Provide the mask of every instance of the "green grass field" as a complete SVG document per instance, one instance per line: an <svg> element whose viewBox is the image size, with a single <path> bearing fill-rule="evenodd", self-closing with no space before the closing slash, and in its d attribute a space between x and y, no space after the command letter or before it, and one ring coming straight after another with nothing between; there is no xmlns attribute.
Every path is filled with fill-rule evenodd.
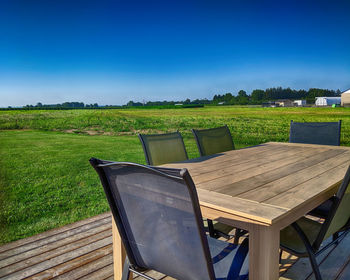
<svg viewBox="0 0 350 280"><path fill-rule="evenodd" d="M253 145L270 141L288 141L290 119L301 121L335 121L342 119L342 130L341 145L350 146L350 109L342 108L253 108L228 106L226 107L210 107L187 109L105 110L37 111L0 111L0 244L22 238L107 211L108 207L102 188L95 172L87 161L91 157L120 161L145 162L142 149L136 133L158 133L178 130L183 134L187 150L190 158L198 157L198 153L190 128L208 128L227 124L231 131L237 148Z"/></svg>

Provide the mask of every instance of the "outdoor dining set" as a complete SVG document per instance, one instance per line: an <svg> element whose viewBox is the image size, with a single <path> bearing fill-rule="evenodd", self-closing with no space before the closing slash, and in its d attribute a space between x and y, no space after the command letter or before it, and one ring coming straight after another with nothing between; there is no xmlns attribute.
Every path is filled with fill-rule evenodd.
<svg viewBox="0 0 350 280"><path fill-rule="evenodd" d="M139 134L147 165L125 162L115 162L91 158L90 162L99 175L113 215L113 233L114 279L131 279L134 274L153 280L144 272L154 270L176 279L221 280L246 279L273 280L279 278L279 265L283 250L298 257L308 257L316 280L322 279L316 257L331 246L340 242L350 229L350 148L340 146L341 122L291 122L289 143L270 142L237 150L228 126L192 131L200 154L199 158L189 159L183 139L180 132L147 135Z"/></svg>

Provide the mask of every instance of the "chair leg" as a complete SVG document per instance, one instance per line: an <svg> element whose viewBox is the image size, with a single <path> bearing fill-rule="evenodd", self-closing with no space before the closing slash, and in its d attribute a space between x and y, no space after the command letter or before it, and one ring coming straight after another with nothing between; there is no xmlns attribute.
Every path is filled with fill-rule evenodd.
<svg viewBox="0 0 350 280"><path fill-rule="evenodd" d="M319 267L316 260L315 254L313 252L309 252L308 250L308 253L311 264L315 277L316 280L322 280L321 273L320 275Z"/></svg>
<svg viewBox="0 0 350 280"><path fill-rule="evenodd" d="M233 244L237 245L239 243L239 239L242 234L242 231L238 228L236 228L235 233Z"/></svg>
<svg viewBox="0 0 350 280"><path fill-rule="evenodd" d="M337 245L338 243L338 241L336 241L339 237L339 233L337 232L333 234L332 238L333 242L334 240Z"/></svg>
<svg viewBox="0 0 350 280"><path fill-rule="evenodd" d="M237 245L239 242L239 238L245 234L247 233L247 231L242 229L236 228L235 235L233 243Z"/></svg>
<svg viewBox="0 0 350 280"><path fill-rule="evenodd" d="M210 237L214 238L218 238L218 237L215 230L213 225L213 221L209 219L207 219L208 228L209 234Z"/></svg>
<svg viewBox="0 0 350 280"><path fill-rule="evenodd" d="M120 280L128 280L130 276L130 272L129 268L130 264L128 258L126 257L123 268L122 279Z"/></svg>
<svg viewBox="0 0 350 280"><path fill-rule="evenodd" d="M305 246L307 253L309 257L310 261L315 277L316 280L322 280L322 278L319 269L316 259L316 257L311 245L306 235L305 234L296 222L295 222L291 224L293 225L292 226L296 231L303 242Z"/></svg>

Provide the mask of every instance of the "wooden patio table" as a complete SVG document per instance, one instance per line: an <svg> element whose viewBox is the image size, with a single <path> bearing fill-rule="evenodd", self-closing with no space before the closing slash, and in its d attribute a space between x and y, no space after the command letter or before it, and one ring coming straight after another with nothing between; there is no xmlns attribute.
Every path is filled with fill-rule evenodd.
<svg viewBox="0 0 350 280"><path fill-rule="evenodd" d="M196 186L203 217L208 218L249 231L249 279L260 280L271 280L279 278L279 258L280 230L295 221L326 200L334 194L342 179L350 163L350 147L270 142L263 144L243 149L230 151L210 156L190 160L180 163L163 165L167 167L188 169ZM122 266L126 255L116 227L113 222L114 280L121 280Z"/></svg>

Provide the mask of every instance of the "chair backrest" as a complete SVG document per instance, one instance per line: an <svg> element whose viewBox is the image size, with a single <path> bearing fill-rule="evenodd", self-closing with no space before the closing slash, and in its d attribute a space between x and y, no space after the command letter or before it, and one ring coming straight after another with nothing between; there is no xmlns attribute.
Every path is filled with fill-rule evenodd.
<svg viewBox="0 0 350 280"><path fill-rule="evenodd" d="M235 149L231 134L229 129L226 124L225 126L216 128L200 130L192 129L200 154L200 156L205 156L210 155Z"/></svg>
<svg viewBox="0 0 350 280"><path fill-rule="evenodd" d="M337 122L304 122L306 123L295 122L294 123L292 119L290 126L290 133L289 142L294 143L318 144L321 145L331 145L338 146L340 145L341 125L341 119Z"/></svg>
<svg viewBox="0 0 350 280"><path fill-rule="evenodd" d="M180 169L159 168L129 163L122 163L108 162L95 159L90 159L91 164L99 174L110 206L131 265L140 270L153 269L177 279L200 280L211 280L215 279L213 266L201 216L197 194L192 180L186 169Z"/></svg>
<svg viewBox="0 0 350 280"><path fill-rule="evenodd" d="M159 134L147 135L143 134L139 134L139 138L142 144L147 164L150 165L159 165L167 163L177 162L187 160L188 158L182 136L179 132L173 132L175 133Z"/></svg>
<svg viewBox="0 0 350 280"><path fill-rule="evenodd" d="M346 173L344 178L334 198L334 202L329 212L328 216L323 224L319 235L314 245L318 248L321 244L323 240L328 238L348 224L350 217L350 166L349 166Z"/></svg>

